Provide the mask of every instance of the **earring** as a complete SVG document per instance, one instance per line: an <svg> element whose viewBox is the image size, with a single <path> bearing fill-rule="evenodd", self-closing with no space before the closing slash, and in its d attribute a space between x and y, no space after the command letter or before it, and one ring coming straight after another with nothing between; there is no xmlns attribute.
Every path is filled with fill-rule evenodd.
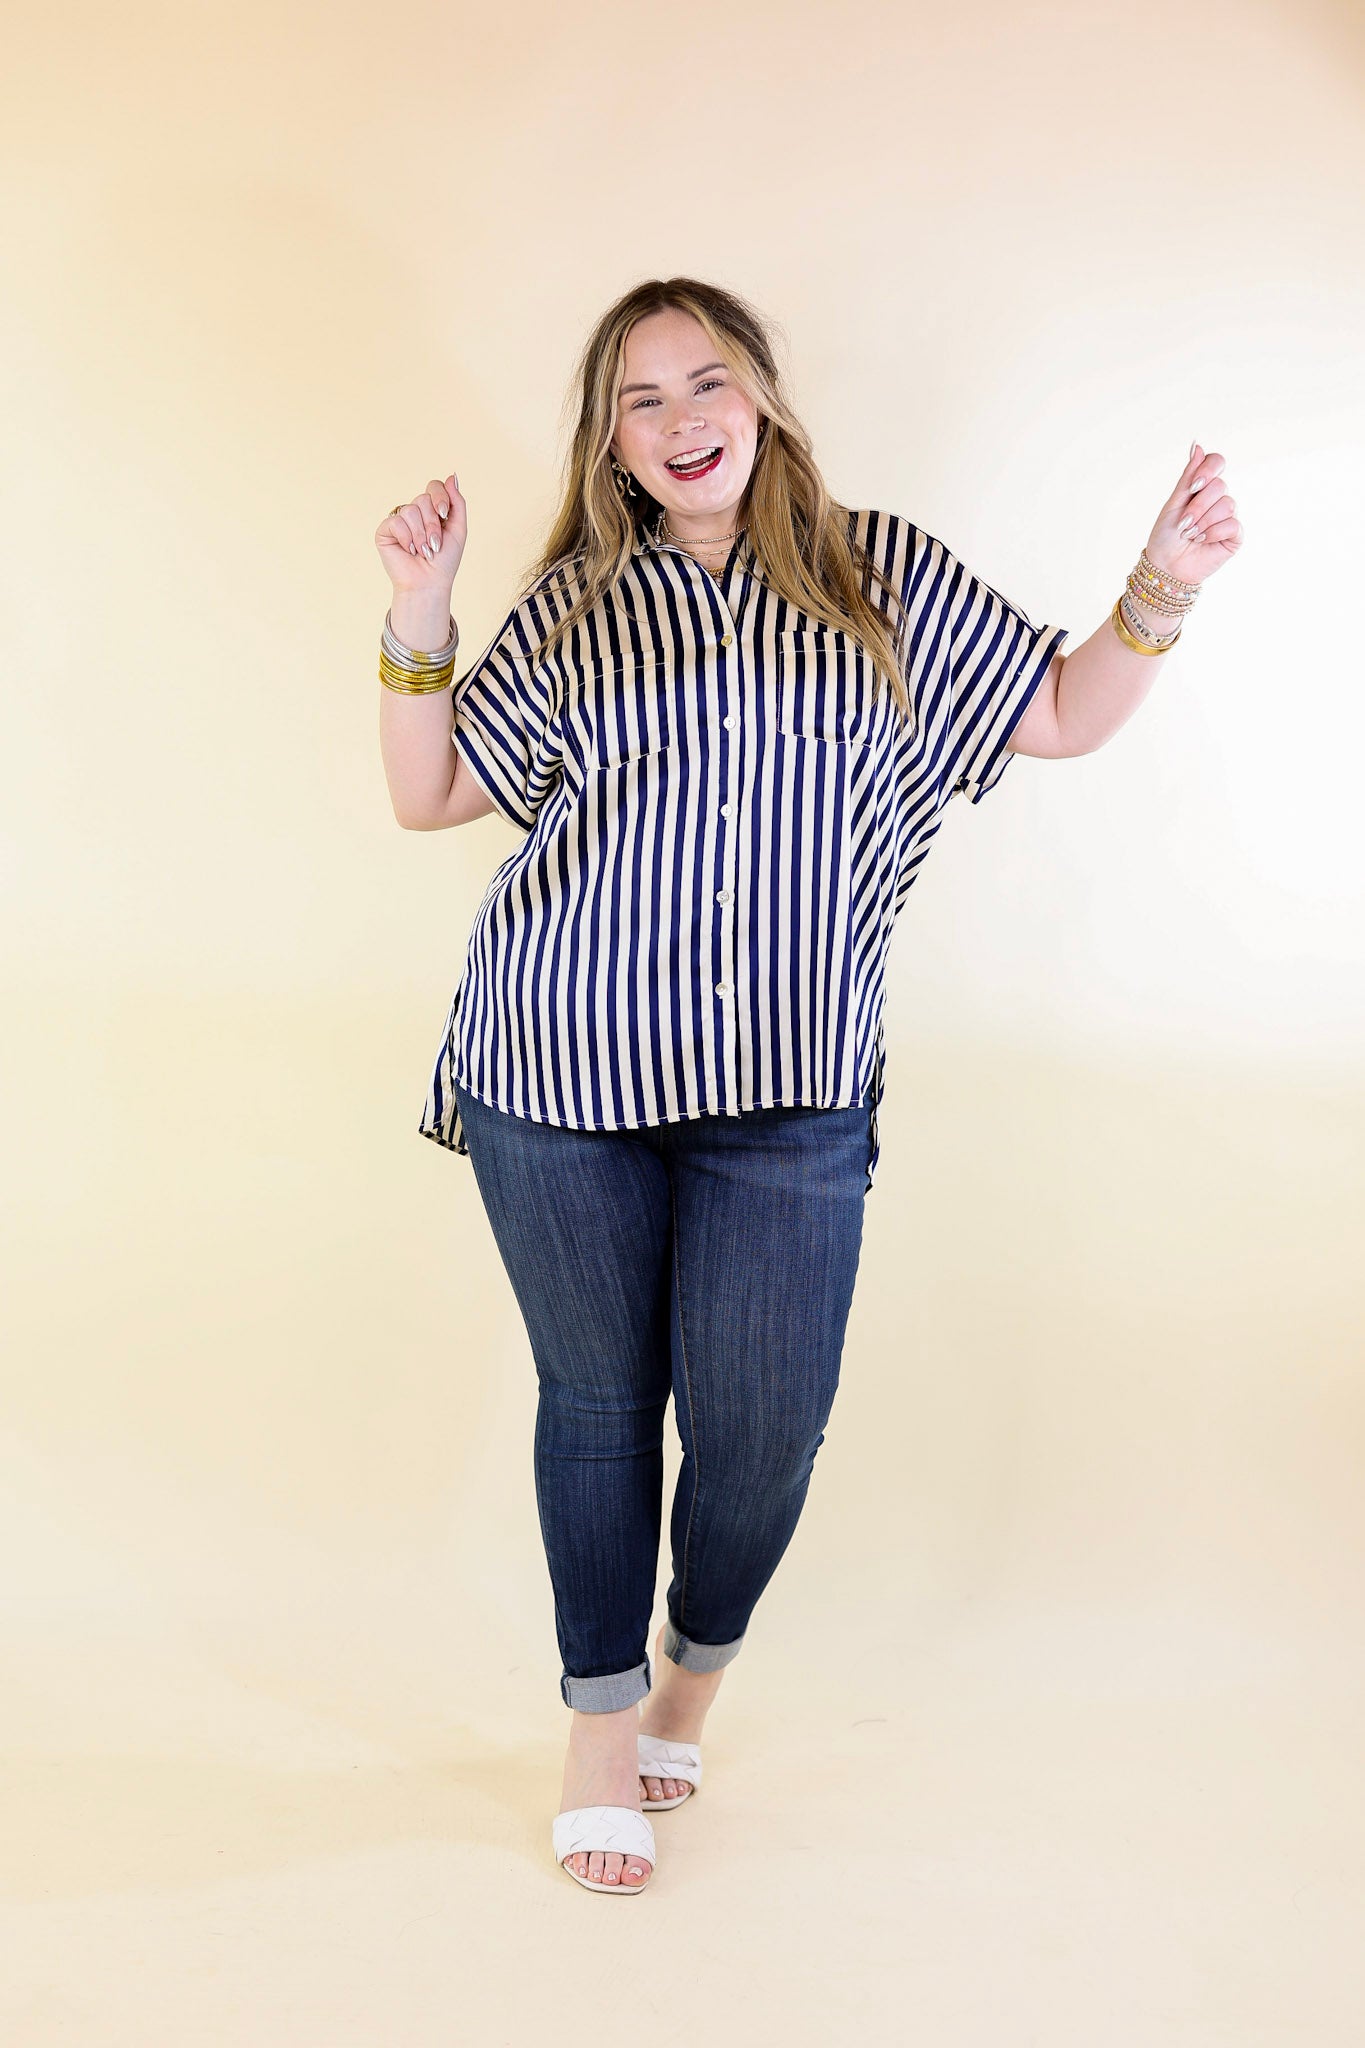
<svg viewBox="0 0 1365 2048"><path fill-rule="evenodd" d="M636 486L634 477L617 459L613 454L611 458L614 483L619 496L623 499L636 496Z"/></svg>

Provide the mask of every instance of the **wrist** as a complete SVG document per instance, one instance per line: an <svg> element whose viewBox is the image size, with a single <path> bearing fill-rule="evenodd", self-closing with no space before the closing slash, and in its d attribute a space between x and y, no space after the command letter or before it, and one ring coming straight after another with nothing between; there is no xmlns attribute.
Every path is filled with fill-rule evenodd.
<svg viewBox="0 0 1365 2048"><path fill-rule="evenodd" d="M404 590L394 587L389 612L392 632L399 642L416 652L435 652L444 647L451 635L451 593L449 589Z"/></svg>

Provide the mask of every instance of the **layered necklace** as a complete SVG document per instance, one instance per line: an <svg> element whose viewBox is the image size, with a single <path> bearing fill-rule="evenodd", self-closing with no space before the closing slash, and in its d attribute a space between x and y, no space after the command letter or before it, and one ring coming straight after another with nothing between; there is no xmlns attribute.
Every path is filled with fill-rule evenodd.
<svg viewBox="0 0 1365 2048"><path fill-rule="evenodd" d="M661 515L661 530L664 537L678 545L685 547L714 545L734 540L741 529L736 529L727 534L690 541L675 533L668 524L666 509Z"/></svg>

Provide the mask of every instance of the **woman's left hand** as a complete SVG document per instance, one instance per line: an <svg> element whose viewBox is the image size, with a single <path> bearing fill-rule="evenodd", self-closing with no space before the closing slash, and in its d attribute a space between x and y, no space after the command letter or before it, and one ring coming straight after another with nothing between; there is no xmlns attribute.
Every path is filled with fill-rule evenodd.
<svg viewBox="0 0 1365 2048"><path fill-rule="evenodd" d="M1160 570L1189 582L1200 583L1231 559L1242 543L1243 526L1234 516L1235 502L1226 492L1222 454L1206 452L1197 444L1173 492L1160 513L1145 547L1148 555Z"/></svg>

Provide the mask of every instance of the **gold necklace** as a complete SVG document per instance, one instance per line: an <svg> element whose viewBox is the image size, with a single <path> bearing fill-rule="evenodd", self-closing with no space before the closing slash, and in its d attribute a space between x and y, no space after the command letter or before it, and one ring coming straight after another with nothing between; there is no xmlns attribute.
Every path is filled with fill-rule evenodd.
<svg viewBox="0 0 1365 2048"><path fill-rule="evenodd" d="M663 530L665 537L682 546L710 545L733 540L741 529L736 529L727 534L689 542L672 531L668 524L666 514L663 521Z"/></svg>

